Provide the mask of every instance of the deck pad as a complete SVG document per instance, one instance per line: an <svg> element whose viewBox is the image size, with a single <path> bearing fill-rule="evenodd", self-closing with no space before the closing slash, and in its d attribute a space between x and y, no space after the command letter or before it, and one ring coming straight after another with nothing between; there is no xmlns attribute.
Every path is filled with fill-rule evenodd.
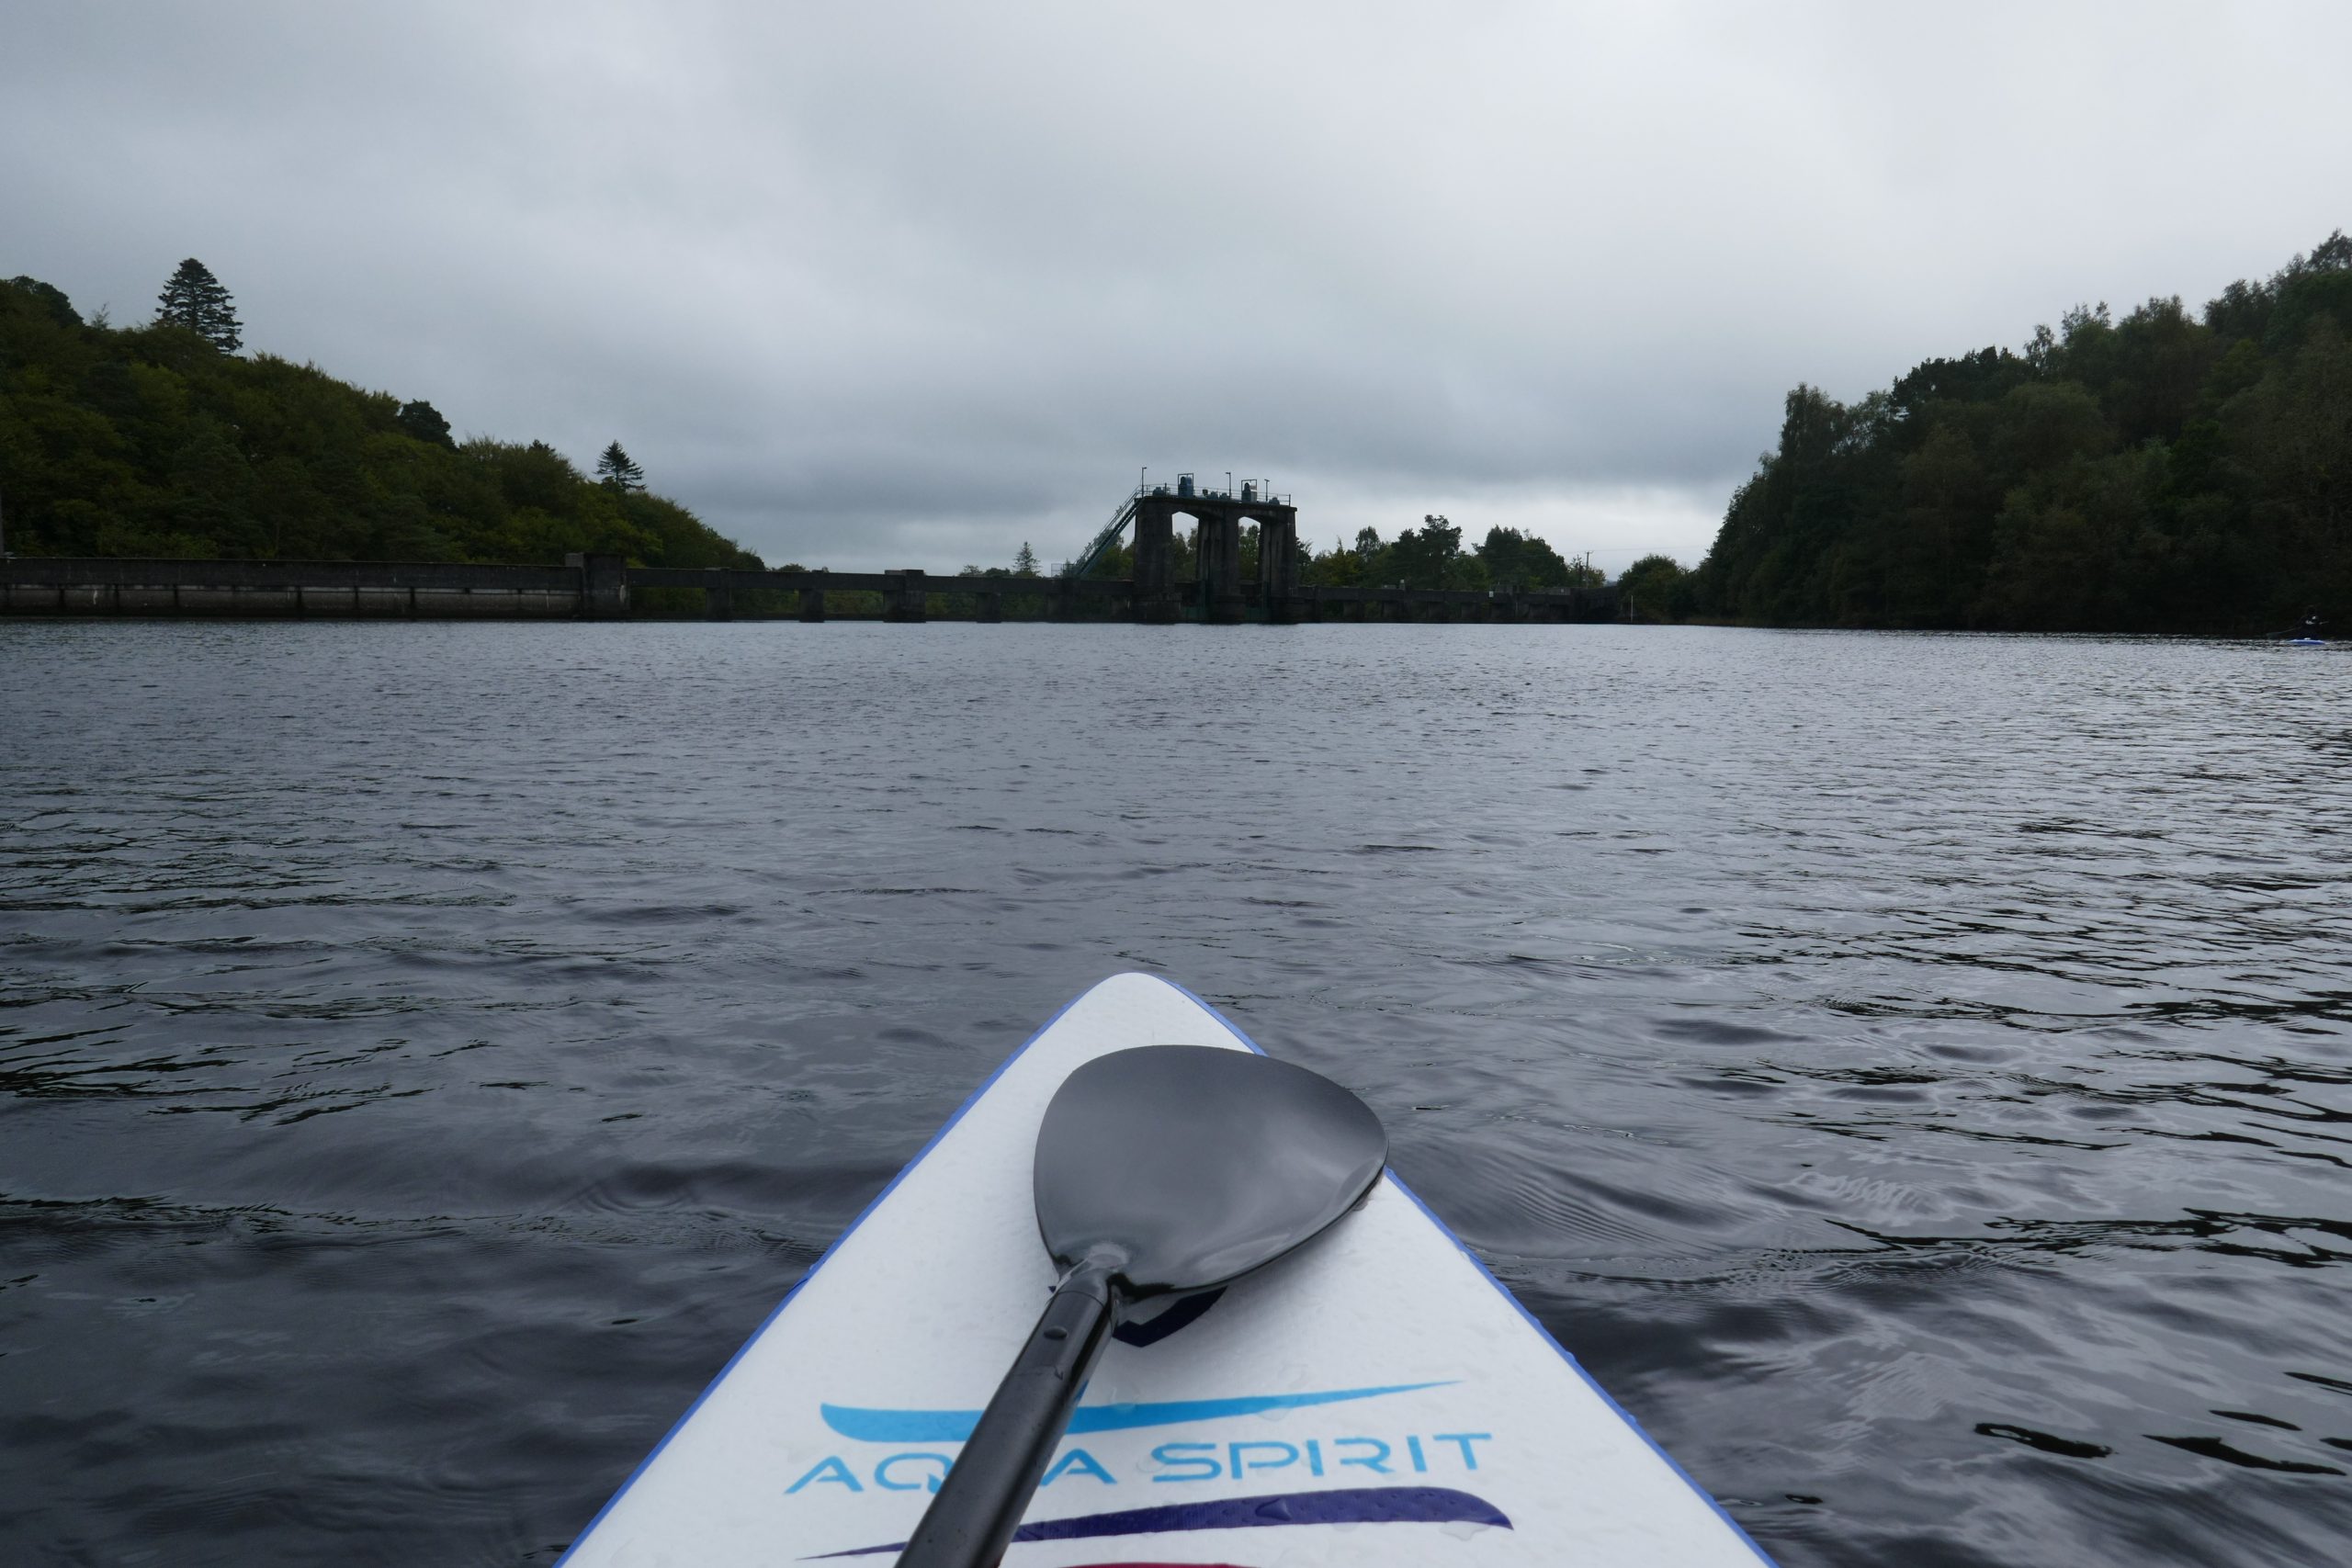
<svg viewBox="0 0 2352 1568"><path fill-rule="evenodd" d="M1632 1424L1393 1175L1357 1211L1293 1255L1231 1286L1125 1324L1104 1353L1005 1561L1006 1568L1504 1564L1752 1568L1763 1556ZM1179 1043L1254 1048L1208 1007L1162 979L1131 973L1107 979L1073 1003L1008 1062L811 1270L561 1560L579 1568L773 1568L786 1563L889 1564L1056 1282L1034 1220L1029 1180L1035 1132L1055 1089L1082 1061L1133 1045Z"/></svg>

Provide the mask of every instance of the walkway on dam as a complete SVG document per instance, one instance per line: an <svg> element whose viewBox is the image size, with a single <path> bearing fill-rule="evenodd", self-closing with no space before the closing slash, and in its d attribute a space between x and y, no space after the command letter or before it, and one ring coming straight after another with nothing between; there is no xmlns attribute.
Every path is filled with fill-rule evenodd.
<svg viewBox="0 0 2352 1568"><path fill-rule="evenodd" d="M1618 617L1614 588L1484 592L1302 585L1279 564L1248 585L1239 581L1238 521L1229 548L1204 525L1206 573L1180 581L1166 572L1171 508L1165 514L1138 513L1137 578L948 576L914 570L874 573L637 567L616 556L574 556L562 566L51 558L0 558L0 615L456 619L874 618L906 623L940 619L1224 624L1316 621L1596 622ZM1291 551L1265 548L1262 519L1261 561L1289 562Z"/></svg>

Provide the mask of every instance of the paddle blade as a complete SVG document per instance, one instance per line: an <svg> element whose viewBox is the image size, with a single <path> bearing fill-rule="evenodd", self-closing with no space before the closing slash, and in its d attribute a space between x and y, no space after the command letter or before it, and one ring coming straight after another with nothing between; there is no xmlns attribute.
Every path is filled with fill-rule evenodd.
<svg viewBox="0 0 2352 1568"><path fill-rule="evenodd" d="M1038 1137L1034 1171L1035 1206L1043 1240L1064 1269L1090 1258L1110 1258L1126 1300L1205 1289L1257 1269L1320 1233L1359 1201L1377 1179L1385 1160L1385 1134L1374 1114L1350 1091L1307 1069L1252 1053L1197 1045L1154 1045L1095 1057L1071 1074L1049 1104Z"/></svg>

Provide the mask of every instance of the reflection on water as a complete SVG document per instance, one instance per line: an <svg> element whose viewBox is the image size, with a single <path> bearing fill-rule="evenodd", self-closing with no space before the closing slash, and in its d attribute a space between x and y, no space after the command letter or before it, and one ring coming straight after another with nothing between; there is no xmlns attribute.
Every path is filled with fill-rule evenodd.
<svg viewBox="0 0 2352 1568"><path fill-rule="evenodd" d="M2346 908L2352 658L2259 645L1536 627L420 626L0 624L0 1556L11 1562L548 1561L805 1267L995 1062L1074 992L1117 968L1156 969L1205 993L1270 1047L1350 1082L1385 1115L1400 1170L1767 1548L1792 1564L2335 1562L2352 1526L2352 910Z"/></svg>

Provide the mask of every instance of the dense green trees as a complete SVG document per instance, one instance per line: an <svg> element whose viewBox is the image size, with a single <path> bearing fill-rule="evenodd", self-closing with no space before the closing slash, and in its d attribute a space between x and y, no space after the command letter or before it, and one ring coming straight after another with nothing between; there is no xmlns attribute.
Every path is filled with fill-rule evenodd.
<svg viewBox="0 0 2352 1568"><path fill-rule="evenodd" d="M403 432L419 441L454 450L456 445L448 422L428 402L417 400L401 404L395 415L395 422Z"/></svg>
<svg viewBox="0 0 2352 1568"><path fill-rule="evenodd" d="M1352 544L1336 540L1329 550L1317 555L1304 541L1293 540L1299 582L1306 585L1398 587L1486 592L1600 585L1605 575L1588 566L1564 559L1545 539L1507 527L1491 527L1481 544L1464 549L1461 528L1442 514L1429 514L1419 529L1408 528L1385 542L1374 527L1360 529ZM1190 581L1197 572L1197 540L1191 526L1178 526L1170 539L1170 576L1178 582ZM1257 581L1261 534L1257 523L1243 523L1236 570L1244 583ZM1133 546L1125 541L1106 551L1089 575L1115 580L1133 575ZM963 575L1006 575L1004 568L967 567Z"/></svg>
<svg viewBox="0 0 2352 1568"><path fill-rule="evenodd" d="M1696 606L1696 582L1694 577L1671 558L1654 553L1634 562L1618 579L1620 614L1624 619L1639 622L1678 621L1688 617Z"/></svg>
<svg viewBox="0 0 2352 1568"><path fill-rule="evenodd" d="M120 331L84 322L60 290L20 277L0 286L0 483L16 554L557 562L569 551L614 551L646 565L758 567L758 558L710 530L679 504L651 495L598 486L544 442L517 445L480 438L458 444L432 405L366 391L268 355L232 358L214 339L177 320Z"/></svg>
<svg viewBox="0 0 2352 1568"><path fill-rule="evenodd" d="M1595 585L1602 581L1600 571L1564 559L1545 539L1506 527L1491 527L1482 542L1466 552L1462 548L1460 527L1441 514L1430 514L1419 529L1408 528L1385 543L1371 526L1360 530L1352 546L1337 542L1329 552L1315 555L1306 562L1301 579L1308 583L1482 591L1509 591Z"/></svg>
<svg viewBox="0 0 2352 1568"><path fill-rule="evenodd" d="M1888 388L1848 406L1806 385L1788 394L1779 444L1733 497L1710 556L1675 597L1662 566L1641 562L1657 615L1706 615L1762 623L1940 627L2257 633L2286 628L2315 607L2340 629L2352 625L2352 246L2341 231L2265 282L2233 284L2193 317L2177 298L2153 299L2117 321L2106 305L2073 310L2016 353L1996 348L1920 365Z"/></svg>

